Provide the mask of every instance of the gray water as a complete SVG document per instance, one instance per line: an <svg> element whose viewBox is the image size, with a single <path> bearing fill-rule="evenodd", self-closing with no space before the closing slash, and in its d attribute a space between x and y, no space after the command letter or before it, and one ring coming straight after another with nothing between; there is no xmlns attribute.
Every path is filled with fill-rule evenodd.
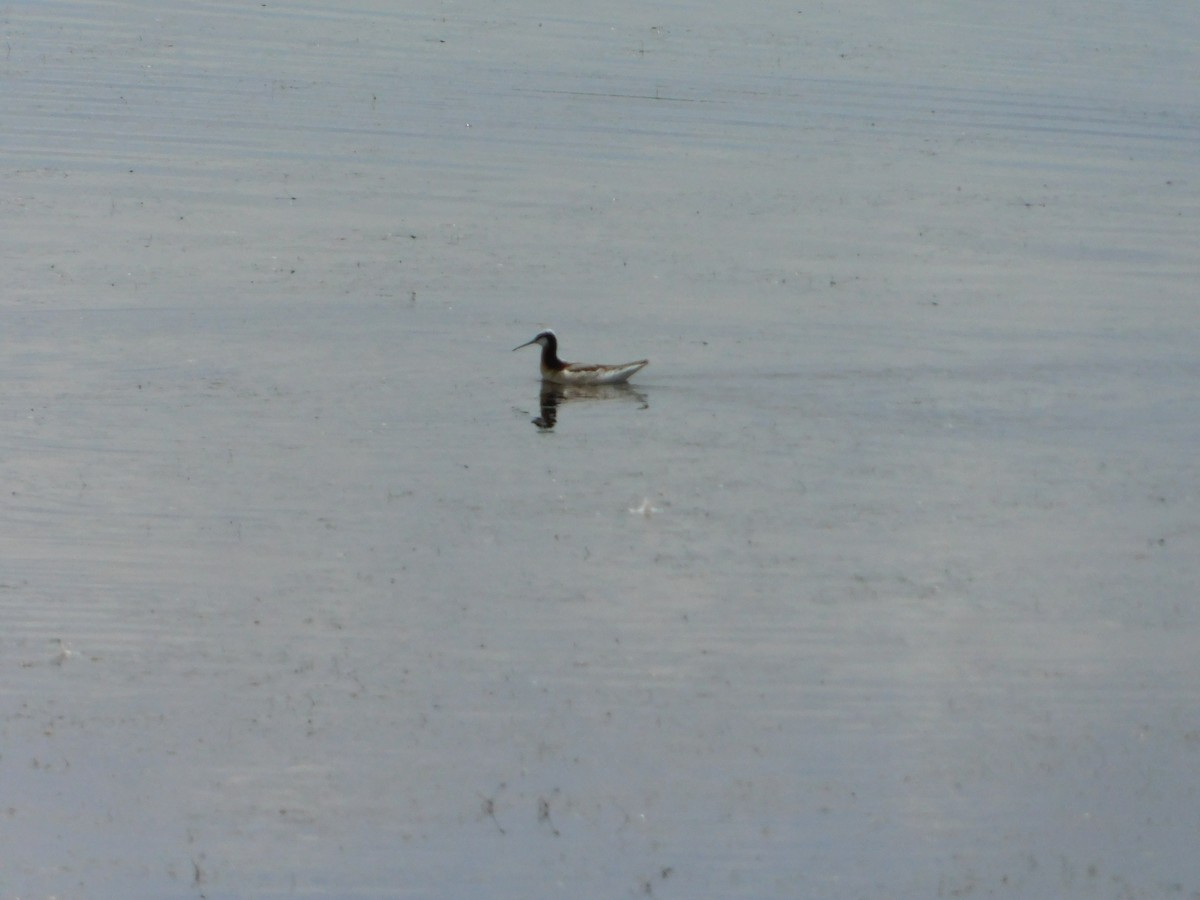
<svg viewBox="0 0 1200 900"><path fill-rule="evenodd" d="M1196 305L1200 223L1200 7L1110 4L756 6L608 4L576 14L551 4L214 3L44 3L7 6L0 69L0 201L6 284L0 311L4 555L0 579L0 897L1200 897L1200 510L1200 317ZM568 358L606 362L651 357L629 390L542 401L534 351L508 352L550 325Z"/></svg>

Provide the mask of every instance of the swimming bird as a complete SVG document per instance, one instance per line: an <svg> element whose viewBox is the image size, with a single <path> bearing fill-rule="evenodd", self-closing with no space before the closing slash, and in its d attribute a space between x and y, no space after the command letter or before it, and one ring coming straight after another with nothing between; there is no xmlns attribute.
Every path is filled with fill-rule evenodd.
<svg viewBox="0 0 1200 900"><path fill-rule="evenodd" d="M585 364L564 362L557 356L557 337L552 330L544 330L533 339L515 348L515 350L535 344L542 348L540 367L543 380L557 384L572 385L623 384L633 375L649 363L645 359L617 365Z"/></svg>

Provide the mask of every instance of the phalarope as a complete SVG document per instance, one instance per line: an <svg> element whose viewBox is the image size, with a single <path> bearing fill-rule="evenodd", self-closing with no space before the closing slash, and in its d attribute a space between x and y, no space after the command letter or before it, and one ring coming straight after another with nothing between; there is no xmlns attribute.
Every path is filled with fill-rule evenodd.
<svg viewBox="0 0 1200 900"><path fill-rule="evenodd" d="M649 363L645 359L617 365L585 364L564 362L557 356L557 339L554 331L546 330L541 332L533 339L515 348L514 351L533 344L539 345L542 349L540 367L543 380L558 384L575 385L623 384L634 374Z"/></svg>

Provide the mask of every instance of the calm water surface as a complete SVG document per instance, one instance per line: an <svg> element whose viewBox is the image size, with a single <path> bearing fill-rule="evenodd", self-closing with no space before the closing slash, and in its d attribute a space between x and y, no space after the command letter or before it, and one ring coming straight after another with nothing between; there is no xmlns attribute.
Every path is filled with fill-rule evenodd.
<svg viewBox="0 0 1200 900"><path fill-rule="evenodd" d="M8 8L0 73L0 220L6 233L3 378L0 753L0 897L498 896L620 897L1191 896L1200 890L1200 725L1197 314L1200 113L1193 90L1200 13L1087 4L990 12L937 3L917 17L884 4L754 11L617 4L581 15L534 3L435 6L59 2ZM568 359L653 361L626 391L544 394L533 354L508 351L550 325Z"/></svg>

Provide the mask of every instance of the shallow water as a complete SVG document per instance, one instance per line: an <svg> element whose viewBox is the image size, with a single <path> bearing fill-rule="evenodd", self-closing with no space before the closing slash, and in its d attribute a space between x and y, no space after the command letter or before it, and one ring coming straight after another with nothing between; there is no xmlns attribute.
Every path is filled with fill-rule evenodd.
<svg viewBox="0 0 1200 900"><path fill-rule="evenodd" d="M1197 109L1193 83L1200 11L1137 12L1111 3L988 12L935 4L916 19L887 5L756 11L621 5L580 16L530 2L397 12L388 5L253 4L21 4L6 12L0 147L8 286L3 304L4 536L0 896L958 896L1190 896L1200 889L1198 524ZM544 401L533 351L508 352L547 325L559 330L564 357L605 362L651 357L628 390Z"/></svg>

